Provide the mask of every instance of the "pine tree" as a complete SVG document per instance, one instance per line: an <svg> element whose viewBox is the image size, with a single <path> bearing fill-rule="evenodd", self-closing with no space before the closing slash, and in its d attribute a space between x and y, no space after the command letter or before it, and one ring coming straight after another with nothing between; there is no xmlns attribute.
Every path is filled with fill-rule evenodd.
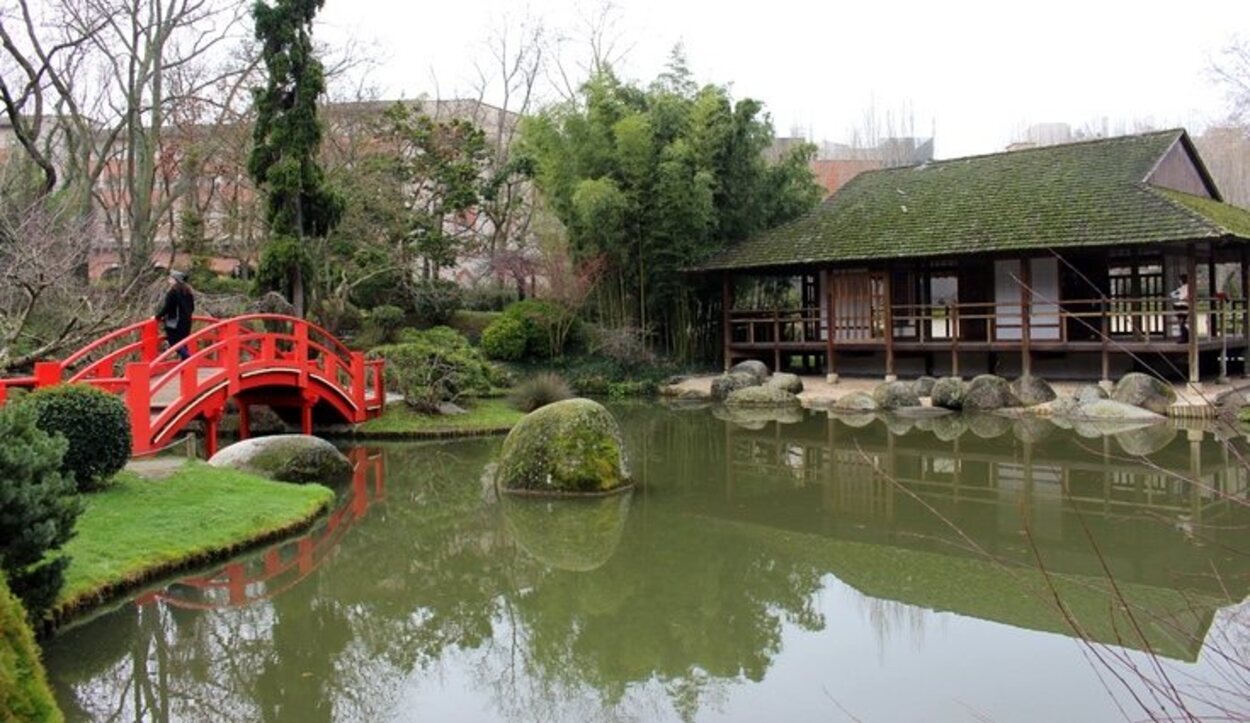
<svg viewBox="0 0 1250 723"><path fill-rule="evenodd" d="M325 91L324 67L315 55L311 34L313 19L325 0L274 0L272 5L260 0L253 7L256 39L262 43L262 56L267 72L267 86L253 89L257 115L253 136L254 145L248 163L249 173L267 195L266 215L271 237L262 252L258 281L263 288L285 290L300 317L305 311L305 276L310 275L310 257L304 240L309 237L324 237L336 226L343 212L343 198L328 186L317 158L323 131L317 115L317 100Z"/></svg>
<svg viewBox="0 0 1250 723"><path fill-rule="evenodd" d="M12 590L23 602L28 612L35 617L48 608L59 592L68 558L61 556L45 562L45 553L59 548L72 537L74 524L81 510L72 476L63 476L59 470L68 444L61 436L52 437L36 428L35 410L29 405L12 404L0 409L0 567L8 578Z"/></svg>

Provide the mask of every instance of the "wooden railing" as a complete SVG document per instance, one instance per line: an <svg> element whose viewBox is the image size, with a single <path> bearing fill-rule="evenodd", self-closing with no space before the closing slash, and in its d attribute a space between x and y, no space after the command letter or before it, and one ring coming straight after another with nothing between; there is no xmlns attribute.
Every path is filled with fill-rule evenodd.
<svg viewBox="0 0 1250 723"><path fill-rule="evenodd" d="M963 302L955 304L898 304L869 311L858 309L853 315L834 311L834 343L885 343L887 325L892 329L891 340L930 343L940 347L961 343L1007 344L1023 342L1026 328L1031 342L1104 341L1181 342L1182 319L1188 325L1188 314L1163 297L1133 298L1063 300L1059 303L1038 300L1027 305L1022 302ZM762 311L731 310L729 319L730 343L735 346L816 345L826 343L826 320L819 307ZM1198 340L1247 336L1247 301L1243 299L1198 299L1193 332Z"/></svg>

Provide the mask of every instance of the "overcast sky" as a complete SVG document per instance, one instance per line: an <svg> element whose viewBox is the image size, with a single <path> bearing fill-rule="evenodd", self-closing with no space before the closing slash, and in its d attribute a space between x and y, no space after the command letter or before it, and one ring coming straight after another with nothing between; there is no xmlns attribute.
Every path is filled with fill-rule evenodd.
<svg viewBox="0 0 1250 723"><path fill-rule="evenodd" d="M764 100L780 136L798 127L817 140L845 141L871 104L886 112L911 104L920 136L935 132L939 158L1000 150L1030 123L1061 121L1077 127L1106 121L1113 130L1140 119L1158 126L1185 125L1195 132L1226 115L1225 96L1209 69L1237 33L1250 37L1250 0L1198 0L1187 3L1108 0L957 1L797 2L685 2L681 0L617 0L615 32L630 49L617 71L628 79L650 81L662 66L674 44L681 42L699 82L730 83L736 96ZM378 61L370 80L384 96L457 95L469 90L491 29L529 17L539 18L553 33L579 36L579 17L596 15L597 1L547 0L461 0L457 2L406 2L394 0L327 0L318 31L322 39L337 43L350 36L365 42Z"/></svg>

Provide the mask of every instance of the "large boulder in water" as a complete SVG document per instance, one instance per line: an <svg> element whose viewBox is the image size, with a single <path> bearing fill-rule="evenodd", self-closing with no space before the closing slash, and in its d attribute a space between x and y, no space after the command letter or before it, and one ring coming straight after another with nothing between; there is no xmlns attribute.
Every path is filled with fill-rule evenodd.
<svg viewBox="0 0 1250 723"><path fill-rule="evenodd" d="M737 390L731 393L726 400L726 406L731 407L762 408L797 408L802 405L797 396L785 390L768 386L756 386Z"/></svg>
<svg viewBox="0 0 1250 723"><path fill-rule="evenodd" d="M625 466L621 431L615 418L603 405L588 399L575 398L549 404L523 417L505 438L496 475L496 486L503 491L538 494L569 495L610 492L628 486L630 481Z"/></svg>
<svg viewBox="0 0 1250 723"><path fill-rule="evenodd" d="M770 371L764 363L757 360L746 360L737 364L730 368L729 374L748 374L755 377L761 384L769 378Z"/></svg>
<svg viewBox="0 0 1250 723"><path fill-rule="evenodd" d="M728 373L713 379L711 386L711 398L715 401L725 401L731 393L737 390L752 387L758 386L762 383L755 375L748 373Z"/></svg>
<svg viewBox="0 0 1250 723"><path fill-rule="evenodd" d="M841 396L834 403L831 408L834 412L845 413L853 413L874 412L878 410L878 405L873 396L866 392L856 391Z"/></svg>
<svg viewBox="0 0 1250 723"><path fill-rule="evenodd" d="M792 394L799 394L805 389L802 381L796 374L778 372L765 382L764 386L783 390Z"/></svg>
<svg viewBox="0 0 1250 723"><path fill-rule="evenodd" d="M994 375L984 374L976 377L969 383L964 396L963 405L965 409L977 411L990 411L1010 407L1019 406L1020 402L1012 391L1009 383L1004 379Z"/></svg>
<svg viewBox="0 0 1250 723"><path fill-rule="evenodd" d="M872 395L879 408L883 410L894 410L899 408L920 406L921 402L912 384L905 382L894 381L881 383L874 389Z"/></svg>
<svg viewBox="0 0 1250 723"><path fill-rule="evenodd" d="M928 376L921 376L912 382L916 394L921 397L927 397L931 396L933 388L937 381L934 377Z"/></svg>
<svg viewBox="0 0 1250 723"><path fill-rule="evenodd" d="M930 393L932 406L953 410L963 409L967 386L959 377L943 377L936 381Z"/></svg>
<svg viewBox="0 0 1250 723"><path fill-rule="evenodd" d="M1042 378L1031 375L1023 375L1010 384L1010 392L1025 406L1032 406L1054 400L1057 396L1053 388Z"/></svg>
<svg viewBox="0 0 1250 723"><path fill-rule="evenodd" d="M301 483L317 482L331 485L350 481L353 471L352 463L331 443L317 437L302 435L275 435L244 440L224 448L210 458L208 464L215 467L234 469L286 482Z"/></svg>
<svg viewBox="0 0 1250 723"><path fill-rule="evenodd" d="M1147 374L1133 372L1126 375L1117 382L1110 397L1114 401L1139 407L1164 416L1172 404L1176 402L1177 396L1171 385Z"/></svg>

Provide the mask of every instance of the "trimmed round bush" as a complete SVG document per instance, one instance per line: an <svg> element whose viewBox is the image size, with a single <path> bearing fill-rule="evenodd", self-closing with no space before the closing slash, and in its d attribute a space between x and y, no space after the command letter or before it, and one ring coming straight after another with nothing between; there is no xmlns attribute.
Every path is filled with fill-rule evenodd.
<svg viewBox="0 0 1250 723"><path fill-rule="evenodd" d="M609 492L627 485L629 480L624 463L622 435L617 421L603 405L588 399L576 398L553 403L536 410L520 420L505 439L496 474L496 485L503 490L555 495Z"/></svg>
<svg viewBox="0 0 1250 723"><path fill-rule="evenodd" d="M454 402L462 396L484 395L490 391L495 373L494 369L464 337L448 327L436 327L423 331L405 329L399 335L399 343L377 347L368 354L372 358L386 359L385 375L388 389L403 394L406 403L421 412L435 413L443 402Z"/></svg>
<svg viewBox="0 0 1250 723"><path fill-rule="evenodd" d="M462 292L455 282L443 279L426 279L414 283L410 289L411 307L416 317L422 325L436 326L445 325L449 322L453 314L463 306Z"/></svg>
<svg viewBox="0 0 1250 723"><path fill-rule="evenodd" d="M578 337L580 331L578 319L559 304L553 301L541 299L528 299L511 304L505 311L505 315L521 320L525 324L526 334L526 356L535 359L548 359L562 355L567 342Z"/></svg>
<svg viewBox="0 0 1250 723"><path fill-rule="evenodd" d="M501 361L518 361L524 358L528 340L527 330L525 321L515 316L504 315L497 318L484 328L481 337L481 349L488 358Z"/></svg>
<svg viewBox="0 0 1250 723"><path fill-rule="evenodd" d="M68 441L68 448L62 461L62 471L73 476L79 491L92 491L106 486L114 475L124 467L130 457L132 437L128 412L121 398L90 386L68 384L40 389L29 395L23 403L34 407L37 427L49 435L60 434Z"/></svg>

